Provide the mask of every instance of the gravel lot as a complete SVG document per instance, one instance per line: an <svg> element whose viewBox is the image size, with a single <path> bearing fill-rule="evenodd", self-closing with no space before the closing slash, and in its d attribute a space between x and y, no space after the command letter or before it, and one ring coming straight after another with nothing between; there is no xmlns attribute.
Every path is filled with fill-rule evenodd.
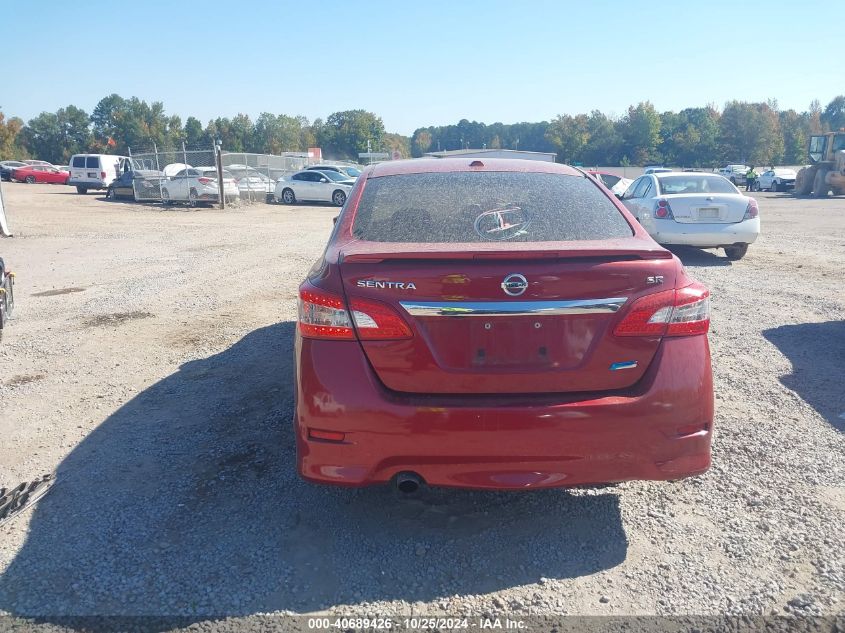
<svg viewBox="0 0 845 633"><path fill-rule="evenodd" d="M292 341L296 287L325 244L336 208L262 205L230 210L165 208L108 202L99 194L79 196L68 187L3 183L9 218L17 237L0 241L0 253L17 275L17 310L0 346L0 486L10 487L55 471L57 482L42 500L0 526L0 611L18 615L123 614L238 616L277 612L363 614L699 614L842 613L845 608L845 274L845 199L795 199L786 194L758 193L764 234L741 262L730 263L718 252L678 251L686 266L713 290L712 342L717 404L714 467L704 477L673 483L630 482L613 488L516 494L438 491L424 501L396 500L388 489L341 490L305 484L295 474L292 411Z"/></svg>

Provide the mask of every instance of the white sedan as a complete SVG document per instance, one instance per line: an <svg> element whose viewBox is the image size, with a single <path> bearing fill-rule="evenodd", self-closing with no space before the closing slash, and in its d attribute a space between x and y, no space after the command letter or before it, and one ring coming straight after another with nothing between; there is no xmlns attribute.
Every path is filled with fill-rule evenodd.
<svg viewBox="0 0 845 633"><path fill-rule="evenodd" d="M186 201L193 207L200 203L214 203L219 201L218 173L216 168L210 167L201 167L195 168L186 166L186 168L179 170L170 178L162 183L162 200L166 205L176 201ZM231 174L224 169L223 174L223 189L226 202L237 200L239 196L239 191L234 179Z"/></svg>
<svg viewBox="0 0 845 633"><path fill-rule="evenodd" d="M756 190L783 191L794 188L797 174L794 170L787 168L775 168L764 172L757 178Z"/></svg>
<svg viewBox="0 0 845 633"><path fill-rule="evenodd" d="M301 200L331 202L338 206L345 204L348 195L355 183L354 179L338 172L328 171L305 170L296 173L289 177L281 178L276 182L275 197L278 202L289 205Z"/></svg>
<svg viewBox="0 0 845 633"><path fill-rule="evenodd" d="M667 172L644 175L634 181L620 198L627 208L658 243L665 245L686 245L702 248L723 248L728 259L740 260L760 234L759 210L756 200L740 193L732 183L720 175L697 172Z"/></svg>
<svg viewBox="0 0 845 633"><path fill-rule="evenodd" d="M252 197L259 194L262 198L266 195L268 196L274 193L276 182L260 171L244 164L231 164L226 166L226 170L234 177L241 195L242 196Z"/></svg>

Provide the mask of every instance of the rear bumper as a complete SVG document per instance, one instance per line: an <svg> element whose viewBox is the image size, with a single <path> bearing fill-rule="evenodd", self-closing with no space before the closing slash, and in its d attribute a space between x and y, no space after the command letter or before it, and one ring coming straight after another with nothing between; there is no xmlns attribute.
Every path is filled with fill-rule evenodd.
<svg viewBox="0 0 845 633"><path fill-rule="evenodd" d="M87 189L94 189L98 190L107 189L108 185L100 181L96 181L83 179L78 179L70 178L66 184L70 186L74 186L83 187Z"/></svg>
<svg viewBox="0 0 845 633"><path fill-rule="evenodd" d="M565 396L424 397L388 392L375 376L357 342L304 340L297 335L295 352L297 371L295 422L299 473L306 479L317 482L356 486L386 482L399 472L413 471L432 485L496 489L526 489L604 483L638 479L671 480L702 473L709 468L713 413L712 378L708 343L705 336L665 339L643 379L632 390L589 398ZM345 433L343 443L308 439L308 428Z"/></svg>
<svg viewBox="0 0 845 633"><path fill-rule="evenodd" d="M732 245L738 243L752 244L760 234L760 218L755 218L735 223L720 224L690 223L681 223L670 220L654 220L654 227L648 229L654 240L663 245L686 245L705 248Z"/></svg>

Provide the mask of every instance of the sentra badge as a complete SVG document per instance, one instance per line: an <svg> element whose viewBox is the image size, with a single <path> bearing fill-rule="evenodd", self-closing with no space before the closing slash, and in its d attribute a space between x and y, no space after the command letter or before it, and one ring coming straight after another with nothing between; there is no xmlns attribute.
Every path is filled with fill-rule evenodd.
<svg viewBox="0 0 845 633"><path fill-rule="evenodd" d="M363 288L393 289L412 290L416 290L416 285L412 282L403 282L379 280L357 280L357 286Z"/></svg>

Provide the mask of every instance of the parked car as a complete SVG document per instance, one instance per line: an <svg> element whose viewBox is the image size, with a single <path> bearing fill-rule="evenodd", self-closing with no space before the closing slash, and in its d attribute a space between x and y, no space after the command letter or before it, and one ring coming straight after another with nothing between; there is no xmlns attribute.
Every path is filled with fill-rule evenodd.
<svg viewBox="0 0 845 633"><path fill-rule="evenodd" d="M14 273L7 269L4 260L0 257L0 331L4 329L8 320L11 316L14 308Z"/></svg>
<svg viewBox="0 0 845 633"><path fill-rule="evenodd" d="M8 160L4 161L0 161L0 179L7 181L11 181L12 172L18 168L27 166L27 164L21 161Z"/></svg>
<svg viewBox="0 0 845 633"><path fill-rule="evenodd" d="M155 170L130 170L122 174L108 186L106 193L106 198L113 199L150 200L157 200L161 198L161 187L166 180L162 172Z"/></svg>
<svg viewBox="0 0 845 633"><path fill-rule="evenodd" d="M591 174L599 180L614 194L620 194L624 192L633 181L634 180L606 172L601 172L594 170L589 170L587 173Z"/></svg>
<svg viewBox="0 0 845 633"><path fill-rule="evenodd" d="M276 181L270 178L265 174L254 168L243 164L232 164L226 166L226 170L231 173L236 182L241 196L252 196L259 195L270 197L275 192Z"/></svg>
<svg viewBox="0 0 845 633"><path fill-rule="evenodd" d="M760 221L757 201L740 193L732 183L721 175L692 172L670 172L642 176L633 182L621 197L622 202L655 240L662 245L687 245L702 248L723 248L728 259L739 260L745 255L750 244L756 240L760 232Z"/></svg>
<svg viewBox="0 0 845 633"><path fill-rule="evenodd" d="M293 204L301 200L331 202L338 206L343 206L356 180L335 171L320 171L307 169L294 174L289 178L281 179L276 183L275 196L278 203Z"/></svg>
<svg viewBox="0 0 845 633"><path fill-rule="evenodd" d="M69 173L52 166L38 165L27 165L14 169L11 176L12 180L20 182L34 183L68 184Z"/></svg>
<svg viewBox="0 0 845 633"><path fill-rule="evenodd" d="M36 165L46 166L50 167L54 167L54 165L46 161L30 159L22 161L24 164L33 166Z"/></svg>
<svg viewBox="0 0 845 633"><path fill-rule="evenodd" d="M188 202L190 206L194 207L201 203L215 203L219 201L218 173L216 167L203 167L197 168L189 167L179 171L162 185L162 201L166 204L182 201ZM239 190L231 173L223 169L224 196L227 203L239 199Z"/></svg>
<svg viewBox="0 0 845 633"><path fill-rule="evenodd" d="M746 174L750 168L746 165L742 164L730 164L718 170L718 174L728 179L733 185L743 185L746 181Z"/></svg>
<svg viewBox="0 0 845 633"><path fill-rule="evenodd" d="M783 191L794 189L797 175L793 169L777 167L764 172L757 178L756 190Z"/></svg>
<svg viewBox="0 0 845 633"><path fill-rule="evenodd" d="M356 486L393 481L400 491L411 493L423 485L522 490L642 479L673 480L708 470L713 419L712 377L708 344L709 291L689 277L678 259L655 243L619 202L592 178L565 165L537 161L445 158L385 162L366 168L338 219L325 251L300 287L295 350L295 426L298 472L310 481Z"/></svg>
<svg viewBox="0 0 845 633"><path fill-rule="evenodd" d="M319 165L313 165L306 168L307 170L330 171L338 172L349 177L354 179L361 175L361 170L353 166L336 165L326 164L321 164Z"/></svg>
<svg viewBox="0 0 845 633"><path fill-rule="evenodd" d="M92 189L98 190L107 189L110 184L122 174L132 169L131 161L128 157L116 155L96 154L78 154L71 157L70 164L70 178L68 184L76 187L78 193L83 194Z"/></svg>

